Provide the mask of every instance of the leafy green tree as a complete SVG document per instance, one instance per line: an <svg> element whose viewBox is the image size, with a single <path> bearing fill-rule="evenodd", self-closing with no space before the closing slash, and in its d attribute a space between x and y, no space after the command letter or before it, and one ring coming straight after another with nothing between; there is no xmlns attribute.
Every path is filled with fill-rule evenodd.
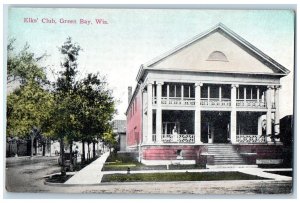
<svg viewBox="0 0 300 203"><path fill-rule="evenodd" d="M112 130L109 131L103 134L103 139L104 143L108 146L110 150L114 147L116 147L117 143L116 134L113 133Z"/></svg>
<svg viewBox="0 0 300 203"><path fill-rule="evenodd" d="M29 129L28 125L32 125L30 130L31 144L33 146L33 140L37 135L41 135L41 131L44 120L38 120L43 119L39 115L31 120L31 117L19 117L15 115L18 113L24 115L28 114L34 117L34 112L39 109L39 107L27 108L29 106L34 106L39 105L39 101L38 96L42 95L41 100L45 97L49 97L49 92L43 90L48 83L44 69L41 66L39 62L46 57L46 53L39 57L36 57L34 53L30 52L30 46L26 43L24 47L20 52L16 52L14 45L15 39L10 39L7 48L8 52L7 65L7 84L12 85L8 92L11 94L8 98L7 113L7 131L9 132L16 131L12 134L6 134L9 136L16 136L12 138L23 137L28 136ZM48 115L49 108L44 108L40 113ZM22 141L22 139L12 139L14 140L18 140ZM21 97L28 97L27 100ZM31 145L31 150L34 148ZM21 107L25 106L25 108ZM22 120L22 122L18 121Z"/></svg>
<svg viewBox="0 0 300 203"><path fill-rule="evenodd" d="M44 130L43 126L45 126L44 122L50 117L50 109L53 108L53 95L47 91L42 88L40 84L32 80L28 80L27 84L23 85L18 89L12 93L7 97L7 135L14 137L23 138L31 137L31 157L33 154L33 139L39 134L45 132L45 134L48 133L46 129ZM47 134L49 135L52 133Z"/></svg>
<svg viewBox="0 0 300 203"><path fill-rule="evenodd" d="M14 45L15 39L10 39L7 48L8 52L7 65L7 84L13 83L14 81L18 81L22 84L26 84L26 81L34 80L37 82L41 83L45 83L47 82L46 75L44 70L39 63L40 61L46 57L46 53L38 57L36 57L34 53L30 52L30 46L26 43L22 50L20 52L16 53Z"/></svg>
<svg viewBox="0 0 300 203"><path fill-rule="evenodd" d="M82 80L78 86L78 93L80 96L81 102L81 107L78 113L79 118L81 125L80 131L83 144L83 151L85 153L84 144L86 141L88 144L93 143L93 157L97 156L96 155L95 150L95 143L102 137L103 133L107 132L111 127L111 121L115 112L115 102L112 96L111 91L107 86L107 83L104 77L100 77L99 74L88 74L87 77ZM85 161L85 156L83 152L83 155L82 160Z"/></svg>
<svg viewBox="0 0 300 203"><path fill-rule="evenodd" d="M62 175L66 175L65 166L64 143L64 139L67 138L70 140L77 136L78 122L76 115L78 108L75 104L79 104L77 103L78 98L76 94L76 82L75 78L77 73L77 58L81 49L80 46L72 42L72 40L69 36L64 43L60 48L60 53L65 57L61 64L62 71L60 71L60 75L54 85L55 89L54 97L56 104L53 111L53 115L54 121L53 125L54 129L54 132L60 140L60 150L61 154L62 166L61 171Z"/></svg>

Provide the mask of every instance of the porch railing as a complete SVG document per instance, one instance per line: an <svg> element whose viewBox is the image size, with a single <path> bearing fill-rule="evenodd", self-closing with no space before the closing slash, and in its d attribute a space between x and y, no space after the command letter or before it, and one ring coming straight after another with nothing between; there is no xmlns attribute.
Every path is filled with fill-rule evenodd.
<svg viewBox="0 0 300 203"><path fill-rule="evenodd" d="M195 135L193 134L173 134L175 135L171 134L162 134L162 142L165 143L194 143L195 141Z"/></svg>
<svg viewBox="0 0 300 203"><path fill-rule="evenodd" d="M209 98L211 99L205 98L201 98L200 103L201 106L205 106L218 107L229 107L231 106L231 102L230 99L222 98L221 100L218 98Z"/></svg>
<svg viewBox="0 0 300 203"><path fill-rule="evenodd" d="M263 101L257 101L256 99L252 100L254 99L250 100L252 99L243 100L245 99L237 99L236 104L237 107L244 108L266 108L266 103Z"/></svg>
<svg viewBox="0 0 300 203"><path fill-rule="evenodd" d="M259 135L236 135L236 141L239 143L265 143L266 141L266 140L265 136Z"/></svg>

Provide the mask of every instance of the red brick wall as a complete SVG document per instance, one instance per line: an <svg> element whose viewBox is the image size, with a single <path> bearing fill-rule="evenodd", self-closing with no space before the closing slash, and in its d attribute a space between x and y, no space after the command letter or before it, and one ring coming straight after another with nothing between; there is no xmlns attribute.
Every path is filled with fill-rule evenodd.
<svg viewBox="0 0 300 203"><path fill-rule="evenodd" d="M143 150L143 159L146 160L176 160L177 158L177 150L182 150L182 154L183 160L195 160L197 161L201 159L200 154L203 153L207 152L207 150L206 146L191 146L177 145L175 146L147 146L142 148Z"/></svg>
<svg viewBox="0 0 300 203"><path fill-rule="evenodd" d="M127 126L126 131L127 143L127 147L134 147L140 143L141 141L142 143L142 94L140 90L139 89L137 93L135 96L132 101L127 113Z"/></svg>

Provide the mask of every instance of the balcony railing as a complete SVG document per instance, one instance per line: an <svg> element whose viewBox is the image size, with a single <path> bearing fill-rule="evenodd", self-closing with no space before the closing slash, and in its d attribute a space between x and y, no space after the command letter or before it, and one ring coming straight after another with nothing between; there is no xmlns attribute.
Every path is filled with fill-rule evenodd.
<svg viewBox="0 0 300 203"><path fill-rule="evenodd" d="M229 107L231 106L231 102L230 99L222 98L221 100L217 98L209 98L211 99L205 98L201 98L200 103L201 106L218 107Z"/></svg>
<svg viewBox="0 0 300 203"><path fill-rule="evenodd" d="M195 98L190 98L172 97L166 98L168 97L162 97L161 100L161 105L164 106L195 106ZM231 100L227 98L221 98L221 100L218 98L201 98L200 101L200 105L206 107L231 107ZM266 104L265 102L260 100L258 101L255 99L246 99L248 100L241 99L237 99L236 102L236 107L239 108L253 108L264 109L266 108ZM157 99L155 96L152 101L153 105L157 105ZM272 104L272 108L275 108L275 104L273 102ZM145 104L146 108L147 104Z"/></svg>
<svg viewBox="0 0 300 203"><path fill-rule="evenodd" d="M194 143L195 141L195 135L193 134L162 134L162 142L165 143Z"/></svg>
<svg viewBox="0 0 300 203"><path fill-rule="evenodd" d="M181 97L177 97L171 98L162 97L161 102L162 105L166 105L183 106L194 106L195 104L195 99L193 98L184 98L182 99Z"/></svg>
<svg viewBox="0 0 300 203"><path fill-rule="evenodd" d="M236 135L236 141L239 143L265 143L266 141L266 140L265 136L257 135Z"/></svg>
<svg viewBox="0 0 300 203"><path fill-rule="evenodd" d="M255 98L254 100L249 99L245 100L237 99L236 104L237 107L244 108L266 108L266 104L265 102L260 100L258 102Z"/></svg>

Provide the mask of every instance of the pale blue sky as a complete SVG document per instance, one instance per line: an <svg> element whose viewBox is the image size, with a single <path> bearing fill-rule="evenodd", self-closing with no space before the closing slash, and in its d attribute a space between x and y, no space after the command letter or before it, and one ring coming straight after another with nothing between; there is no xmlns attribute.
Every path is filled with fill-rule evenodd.
<svg viewBox="0 0 300 203"><path fill-rule="evenodd" d="M235 32L291 71L290 75L282 79L281 100L281 116L292 113L294 42L294 14L290 11L277 10L271 11L255 10L257 11L245 10L241 11L231 10L159 10L97 9L64 9L53 8L49 9L43 8L10 8L8 22L9 27L8 35L17 39L16 44L19 49L25 42L29 43L33 52L39 54L46 52L50 55L44 63L58 69L60 62L60 57L58 49L69 35L85 50L79 56L79 69L83 72L99 72L107 77L115 97L122 101L118 106L119 115L115 118L125 118L124 114L127 106L127 86L136 86L135 78L141 64L145 63L200 33L209 29L220 22ZM93 25L67 24L44 24L40 22L42 18L54 18L58 22L60 18L69 19L74 19L78 22L80 18L92 21ZM34 24L24 23L24 18L39 18L39 22ZM96 25L94 18L106 19L108 25Z"/></svg>

